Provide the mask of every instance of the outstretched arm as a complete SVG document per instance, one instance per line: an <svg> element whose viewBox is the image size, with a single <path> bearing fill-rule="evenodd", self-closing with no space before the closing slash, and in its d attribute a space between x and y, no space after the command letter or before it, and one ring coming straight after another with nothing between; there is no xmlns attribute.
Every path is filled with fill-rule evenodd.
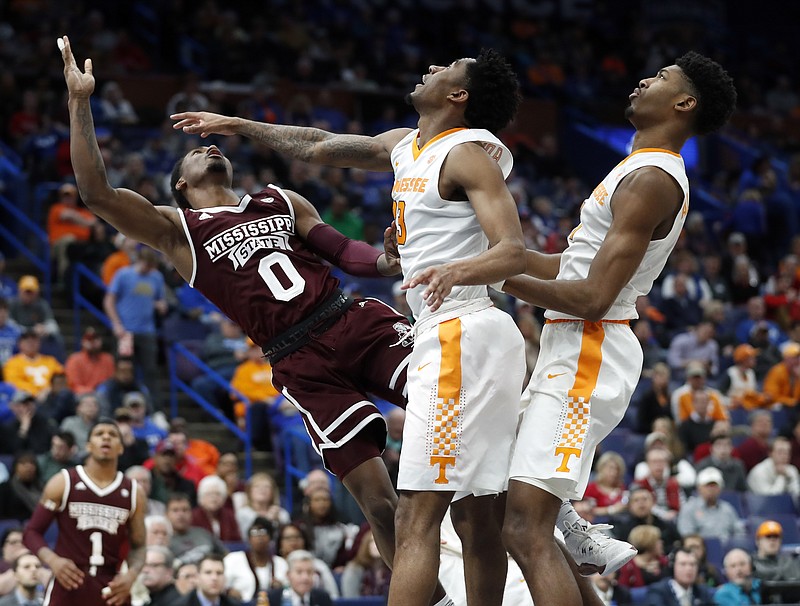
<svg viewBox="0 0 800 606"><path fill-rule="evenodd" d="M94 90L95 81L93 76L91 59L86 59L83 73L77 66L68 38L64 35L62 54L64 65L64 74L69 93L68 105L70 120L70 147L71 159L81 197L89 209L127 236L163 251L172 258L178 246L188 247L175 210L167 207L154 207L147 199L135 192L125 189L114 189L109 185L103 160L96 138L89 99Z"/></svg>
<svg viewBox="0 0 800 606"><path fill-rule="evenodd" d="M202 138L212 134L245 136L279 152L306 162L341 167L353 167L376 171L392 171L390 155L394 146L408 133L410 129L395 129L374 137L345 134L336 134L315 128L261 123L237 117L230 117L208 112L182 112L169 116L177 122L172 126L189 134L199 134Z"/></svg>
<svg viewBox="0 0 800 606"><path fill-rule="evenodd" d="M601 320L626 284L630 281L642 260L657 228L675 217L682 195L676 183L668 174L657 168L645 167L632 173L624 179L612 197L613 222L590 267L587 277L581 280L541 279L528 276L516 276L506 281L502 290L534 305L568 314L591 321Z"/></svg>
<svg viewBox="0 0 800 606"><path fill-rule="evenodd" d="M422 295L432 312L438 308L455 285L470 285L491 284L526 271L526 258L522 231L515 202L506 185L500 168L481 147L470 143L457 146L449 153L442 174L444 191L464 191L475 211L478 220L489 241L490 248L477 256L427 268L417 274L402 286L405 290L421 284L428 285Z"/></svg>
<svg viewBox="0 0 800 606"><path fill-rule="evenodd" d="M390 276L400 273L400 263L394 238L394 225L386 230L384 236L384 254L365 242L348 238L329 225L323 222L316 209L307 199L293 191L283 190L291 201L295 211L297 233L309 246L311 250L329 262L355 276L372 277Z"/></svg>

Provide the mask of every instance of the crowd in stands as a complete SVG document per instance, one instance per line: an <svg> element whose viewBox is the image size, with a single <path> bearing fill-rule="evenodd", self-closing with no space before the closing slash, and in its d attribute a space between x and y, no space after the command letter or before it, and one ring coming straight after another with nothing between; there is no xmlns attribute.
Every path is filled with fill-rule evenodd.
<svg viewBox="0 0 800 606"><path fill-rule="evenodd" d="M739 91L739 113L722 138L750 151L706 160L691 178L720 202L716 213L689 212L685 231L653 293L637 302L640 319L631 325L645 352L643 376L625 420L602 446L586 496L576 507L592 522L613 524L612 534L635 545L640 553L615 576L592 579L605 604L647 600L652 605L669 604L668 595L733 605L769 589L773 581L800 581L800 559L781 545L800 544L797 516L800 481L800 166L796 122L800 117L797 68L776 32L772 46L730 34L745 17L732 5L726 19L718 3L705 12L662 14L638 2L573 4L538 13L534 3L432 0L414 2L308 2L230 3L208 0L186 15L178 1L143 0L118 7L91 1L79 20L66 2L8 2L0 26L0 155L19 154L30 185L51 184L46 211L37 217L50 242L56 290L70 295L77 263L100 276L106 291L87 284L82 292L110 315L113 333L88 325L75 352L68 351L38 274L10 277L0 251L0 519L26 521L48 477L81 460L89 425L102 415L119 423L125 448L120 467L148 489L148 556L134 603L172 604L200 588L206 596L251 602L264 590L276 604L285 585L308 593L307 579L331 597L386 594L389 577L363 519L343 487L317 468L308 472L295 512L283 509L275 477L265 472L242 478L238 456L191 435L184 419L169 419L158 380L165 344L182 341L224 380L222 384L191 368L184 375L198 395L242 427L248 416L256 449L276 450L281 427L296 420L296 412L271 386L271 370L258 347L183 281L155 252L117 234L83 207L71 174L60 58L55 51L55 35L68 33L79 57L92 57L99 80L93 108L110 184L139 191L155 204L170 204L168 177L175 160L200 141L172 130L167 114L192 109L233 113L254 119L370 134L413 123L402 105L382 99L398 97L415 85L430 63L470 55L481 45L496 47L514 63L526 94L599 119L617 118L635 80L669 62L683 48L709 49L731 70ZM273 182L299 192L317 205L324 220L349 236L381 246L391 175L313 166L286 159L236 136L216 140L237 168L235 187L242 195ZM508 185L516 199L528 248L550 253L561 251L591 185L577 175L557 136L546 135L535 141L508 134L517 161ZM49 572L23 556L20 527L9 522L2 537L0 596L46 582ZM116 78L155 73L181 76L183 85L158 114L130 102ZM529 374L537 359L542 312L498 294L495 302L514 316L525 338ZM350 293L378 296L408 314L403 295L391 282L341 277ZM384 459L394 475L402 442L402 412L388 413L389 437ZM335 104L330 89L387 95L348 114ZM278 95L284 79L302 87L288 98ZM438 18L418 19L418 4ZM753 45L763 53L760 63L749 58ZM442 35L443 23L458 24Z"/></svg>

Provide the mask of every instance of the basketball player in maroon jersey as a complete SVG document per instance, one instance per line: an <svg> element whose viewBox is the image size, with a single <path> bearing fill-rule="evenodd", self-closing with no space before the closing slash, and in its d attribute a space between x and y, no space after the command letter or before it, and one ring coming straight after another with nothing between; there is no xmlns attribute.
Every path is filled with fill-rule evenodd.
<svg viewBox="0 0 800 606"><path fill-rule="evenodd" d="M86 60L84 73L77 66L68 41L64 36L62 53L69 96L71 158L81 196L88 208L125 235L162 251L189 284L199 290L260 345L273 366L273 383L300 412L306 428L327 469L334 473L356 499L370 524L384 560L391 565L395 550L394 519L397 497L380 454L386 439L385 420L366 394L373 393L397 405L406 406L406 371L411 350L410 327L406 318L378 300L366 299L354 301L343 293L322 258L355 275L372 277L399 274L400 266L390 227L383 237L387 253L380 253L366 243L350 240L323 222L311 203L298 194L274 186L240 199L232 189L232 165L215 145L190 150L176 165L171 180L172 192L180 208L157 207L135 192L109 186L95 135L89 100L95 85L90 59ZM447 605L448 601L440 586L433 603Z"/></svg>
<svg viewBox="0 0 800 606"><path fill-rule="evenodd" d="M113 420L104 418L97 421L90 430L86 447L88 454L85 464L63 470L51 478L45 486L41 499L24 531L23 539L26 546L51 568L54 574L45 594L44 606L124 606L130 604L130 589L144 564L146 535L144 523L147 501L146 493L136 482L126 478L118 469L118 460L123 451L121 432ZM54 551L47 545L44 534L54 519L58 526L58 537ZM123 574L120 569L123 562L127 562L127 569Z"/></svg>

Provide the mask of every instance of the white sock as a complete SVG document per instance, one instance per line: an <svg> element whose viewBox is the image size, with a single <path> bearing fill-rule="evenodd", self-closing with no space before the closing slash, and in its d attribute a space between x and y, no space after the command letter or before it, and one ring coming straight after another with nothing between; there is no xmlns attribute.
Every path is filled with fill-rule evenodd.
<svg viewBox="0 0 800 606"><path fill-rule="evenodd" d="M569 524L571 526L575 524L579 525L584 529L588 527L588 523L577 512L572 504L569 500L563 501L559 511L557 522L557 526L559 529L563 528L565 523Z"/></svg>
<svg viewBox="0 0 800 606"><path fill-rule="evenodd" d="M446 595L442 598L442 599L432 606L455 606L453 601Z"/></svg>

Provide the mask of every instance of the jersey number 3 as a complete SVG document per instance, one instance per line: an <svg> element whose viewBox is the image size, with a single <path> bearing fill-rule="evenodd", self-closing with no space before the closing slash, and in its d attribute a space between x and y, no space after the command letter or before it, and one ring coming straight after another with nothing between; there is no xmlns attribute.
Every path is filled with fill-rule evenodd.
<svg viewBox="0 0 800 606"><path fill-rule="evenodd" d="M304 290L306 282L292 263L288 256L280 252L273 252L260 260L258 270L259 274L276 300L283 301L289 301L301 294ZM283 281L276 272L276 268L282 275Z"/></svg>
<svg viewBox="0 0 800 606"><path fill-rule="evenodd" d="M396 237L398 245L402 245L406 243L406 238L407 234L405 222L405 201L393 201L393 213L396 224Z"/></svg>

